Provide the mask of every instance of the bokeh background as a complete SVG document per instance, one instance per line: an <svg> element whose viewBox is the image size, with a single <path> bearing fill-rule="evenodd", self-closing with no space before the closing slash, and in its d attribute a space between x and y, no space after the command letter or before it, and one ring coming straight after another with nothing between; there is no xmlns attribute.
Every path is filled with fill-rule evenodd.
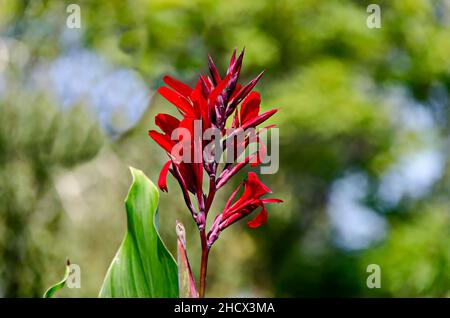
<svg viewBox="0 0 450 318"><path fill-rule="evenodd" d="M264 68L267 70L258 88L263 97L263 109L281 108L272 121L280 128L280 171L276 174L261 177L285 203L269 207L269 221L256 231L245 227L245 222L225 231L211 252L207 296L317 297L322 296L446 297L450 295L450 167L449 163L450 103L450 0L401 0L377 1L381 8L382 29L369 29L366 25L368 1L269 0L265 1L235 0L157 0L109 1L0 0L0 297L40 297L47 287L62 278L66 257L81 267L81 289L65 289L57 295L64 297L96 297L108 267L122 239L125 228L124 198L131 181L128 166L138 167L155 181L166 157L146 133L155 127L153 119L158 112L173 112L173 108L153 92L162 84L162 76L167 73L193 85L198 75L207 71L207 53L211 53L223 72L233 48L246 48L242 77L246 82ZM175 181L169 180L169 194L160 195L160 229L170 251L175 252L175 219L181 219L187 228L189 255L196 274L199 266L199 241ZM81 29L70 29L66 25L68 3L77 3L81 9ZM381 266L381 289L369 289L366 285L368 264ZM219 210L234 185L224 188L213 209Z"/></svg>

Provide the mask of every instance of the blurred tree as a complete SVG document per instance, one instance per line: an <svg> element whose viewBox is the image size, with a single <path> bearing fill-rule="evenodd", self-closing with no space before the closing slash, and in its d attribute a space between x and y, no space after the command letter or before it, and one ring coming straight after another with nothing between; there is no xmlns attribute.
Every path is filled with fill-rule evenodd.
<svg viewBox="0 0 450 318"><path fill-rule="evenodd" d="M43 288L43 257L49 254L38 242L39 238L30 226L36 224L33 220L41 198L49 192L54 194L52 173L57 166L69 167L93 157L98 151L102 143L102 134L90 117L82 107L77 107L65 113L59 112L51 101L42 96L11 90L0 102L0 204L1 208L0 229L0 290L2 295L7 297L28 296L41 297ZM53 199L53 205L39 217L42 227L53 233L58 232L58 225L62 208L57 199Z"/></svg>

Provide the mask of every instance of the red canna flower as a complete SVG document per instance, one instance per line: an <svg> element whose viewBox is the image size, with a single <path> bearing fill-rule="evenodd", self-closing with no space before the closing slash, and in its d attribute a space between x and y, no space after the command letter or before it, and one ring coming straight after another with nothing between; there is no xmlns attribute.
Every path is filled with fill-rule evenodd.
<svg viewBox="0 0 450 318"><path fill-rule="evenodd" d="M260 207L261 209L259 213L250 221L246 224L251 228L256 228L262 225L267 219L267 211L264 204L267 203L279 203L283 200L271 198L260 198L263 196L272 192L267 186L262 183L254 172L248 172L248 178L239 185L230 197L225 206L222 213L217 216L207 237L208 239L208 245L211 246L219 236L220 232L232 224L252 213L255 210ZM233 203L234 198L239 190L240 190L243 184L244 190L240 198Z"/></svg>
<svg viewBox="0 0 450 318"><path fill-rule="evenodd" d="M262 162L266 152L265 146L259 137L260 133L275 126L271 125L256 131L256 127L276 113L276 108L260 114L261 95L253 90L264 72L244 86L238 83L244 54L244 49L237 57L234 49L225 77L221 77L211 57L207 56L210 76L200 75L194 89L170 76L164 76L165 86L158 89L158 93L175 106L182 116L181 120L167 114L158 114L155 118L155 123L162 131L149 130L149 135L168 153L168 160L163 166L158 181L159 188L164 192L168 191L166 180L169 171L179 183L186 204L199 228L202 246L201 282L200 297L204 295L207 256L210 248L222 230L260 208L261 210L252 221L248 222L249 227L256 228L263 224L267 218L265 203L278 203L282 200L260 197L271 192L258 178L255 173L249 172L248 177L233 193L221 213L216 218L211 229L206 236L206 219L217 191L223 186L246 165L257 166ZM209 178L209 191L203 192L203 175L205 171ZM258 145L256 152L243 156L253 142ZM243 184L244 190L240 198L231 203ZM221 165L221 159L226 152L227 162ZM231 125L227 128L227 119L232 116ZM210 139L202 138L208 134L212 135ZM192 199L196 201L195 207Z"/></svg>

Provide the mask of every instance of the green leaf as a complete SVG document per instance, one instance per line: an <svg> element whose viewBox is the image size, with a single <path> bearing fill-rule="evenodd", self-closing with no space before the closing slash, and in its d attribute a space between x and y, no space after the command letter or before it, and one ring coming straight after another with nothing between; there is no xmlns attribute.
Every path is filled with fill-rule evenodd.
<svg viewBox="0 0 450 318"><path fill-rule="evenodd" d="M141 171L130 167L133 178L132 184L125 202L127 217L127 231L120 247L109 268L99 295L101 297L178 297L177 266L175 260L165 246L158 232L157 221L157 209L159 196L157 188Z"/></svg>
<svg viewBox="0 0 450 318"><path fill-rule="evenodd" d="M55 293L55 292L64 287L68 278L70 274L70 263L68 259L67 261L66 268L64 277L63 278L61 281L53 285L49 288L47 290L44 294L43 297L46 298L52 298Z"/></svg>

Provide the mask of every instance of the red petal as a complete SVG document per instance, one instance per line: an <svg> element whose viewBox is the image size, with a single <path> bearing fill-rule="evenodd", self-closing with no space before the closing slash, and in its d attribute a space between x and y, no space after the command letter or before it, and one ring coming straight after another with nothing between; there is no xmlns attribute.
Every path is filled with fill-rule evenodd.
<svg viewBox="0 0 450 318"><path fill-rule="evenodd" d="M177 128L180 124L180 121L176 118L170 115L161 113L156 115L155 120L155 124L165 133L170 136L172 134L173 130Z"/></svg>
<svg viewBox="0 0 450 318"><path fill-rule="evenodd" d="M191 162L187 165L192 172L194 177L193 181L196 186L197 190L201 190L202 183L203 179L202 148L202 130L195 131L195 127L196 119L188 117L182 120L180 124L180 128L184 128L189 131L180 131L181 134L177 137L182 139L186 144L183 148L187 147L190 155ZM195 135L196 132L199 135Z"/></svg>
<svg viewBox="0 0 450 318"><path fill-rule="evenodd" d="M172 162L173 161L169 160L164 165L160 173L158 181L158 187L164 192L168 192L167 184L166 181L169 168Z"/></svg>
<svg viewBox="0 0 450 318"><path fill-rule="evenodd" d="M158 132L153 130L150 130L149 132L149 136L154 140L165 150L169 153L171 152L173 145L173 141L169 139L169 137Z"/></svg>
<svg viewBox="0 0 450 318"><path fill-rule="evenodd" d="M250 127L255 127L265 121L278 111L278 109L272 109L248 121L244 124L242 124L242 129L244 130Z"/></svg>
<svg viewBox="0 0 450 318"><path fill-rule="evenodd" d="M194 136L194 125L195 119L190 117L186 118L184 118L180 123L180 128L184 128L188 130L190 135L188 136L183 136L183 138L188 138L189 140L193 140Z"/></svg>
<svg viewBox="0 0 450 318"><path fill-rule="evenodd" d="M157 92L179 109L182 115L185 116L193 116L194 114L192 106L187 100L185 97L178 93L167 88L167 87L163 86L158 89Z"/></svg>
<svg viewBox="0 0 450 318"><path fill-rule="evenodd" d="M209 111L207 105L206 96L208 96L210 91L209 87L204 85L208 85L204 76L201 76L197 82L196 86L191 95L191 100L194 106L194 111L196 115L195 118L202 119L204 120L204 124L208 125L209 121Z"/></svg>
<svg viewBox="0 0 450 318"><path fill-rule="evenodd" d="M201 91L201 90L199 83L191 96L191 98L196 108L196 112L200 115L203 120L203 128L205 129L210 127L210 117L209 110L207 104L207 102L203 95Z"/></svg>
<svg viewBox="0 0 450 318"><path fill-rule="evenodd" d="M259 93L257 92L251 92L246 98L243 103L240 110L240 114L241 122L242 124L258 116L260 107L261 98Z"/></svg>
<svg viewBox="0 0 450 318"><path fill-rule="evenodd" d="M253 197L258 198L265 194L273 192L266 185L261 182L256 173L252 172L248 172L248 178L246 184L246 185L251 192Z"/></svg>
<svg viewBox="0 0 450 318"><path fill-rule="evenodd" d="M248 227L252 228L256 228L260 226L267 221L268 214L266 209L263 205L261 211L257 214L255 218L248 222L247 223Z"/></svg>
<svg viewBox="0 0 450 318"><path fill-rule="evenodd" d="M163 81L169 86L179 93L185 97L189 97L193 91L192 88L180 81L171 77L166 75L166 76L163 77Z"/></svg>

